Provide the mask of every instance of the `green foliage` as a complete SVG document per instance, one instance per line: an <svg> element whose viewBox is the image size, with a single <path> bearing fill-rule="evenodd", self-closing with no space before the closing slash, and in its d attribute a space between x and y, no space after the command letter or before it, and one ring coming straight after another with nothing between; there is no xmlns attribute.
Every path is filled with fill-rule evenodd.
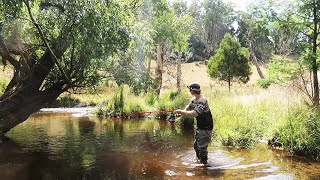
<svg viewBox="0 0 320 180"><path fill-rule="evenodd" d="M74 98L70 96L61 96L63 97L59 97L52 105L49 106L52 107L75 107L75 106L80 104L80 100L78 98Z"/></svg>
<svg viewBox="0 0 320 180"><path fill-rule="evenodd" d="M219 0L211 1L213 0L205 0L203 4L204 10L203 15L203 19L204 33L205 41L204 41L207 46L206 50L208 53L208 55L212 55L215 51L226 33L232 33L230 29L225 25L227 24L231 24L234 20L234 15L232 11L232 7Z"/></svg>
<svg viewBox="0 0 320 180"><path fill-rule="evenodd" d="M292 152L298 154L311 157L317 160L320 160L320 151L319 147L320 141L320 114L319 109L311 110L307 108L302 109L297 109L291 112L285 122L277 128L273 140L271 144L279 145Z"/></svg>
<svg viewBox="0 0 320 180"><path fill-rule="evenodd" d="M46 53L47 49L44 45L43 39L46 39L50 47L63 46L67 46L66 51L62 52L63 56L59 54L56 64L62 68L60 70L57 65L52 69L43 84L43 88L49 88L54 84L59 84L66 79L65 74L71 82L64 82L75 87L92 86L100 80L101 74L101 67L105 66L108 58L121 51L125 51L129 44L129 40L130 28L133 15L126 1L121 2L117 1L100 1L96 0L88 1L78 1L64 0L47 3L42 1L0 0L0 7L5 10L1 12L3 25L1 33L7 41L15 39L13 35L18 35L20 43L32 44L37 57L36 62L40 61L41 57ZM39 25L43 33L44 37L40 36L38 30L34 24ZM28 12L28 5L32 15L36 21L33 23Z"/></svg>
<svg viewBox="0 0 320 180"><path fill-rule="evenodd" d="M227 99L221 98L211 107L215 107L213 116L215 121L215 127L216 135L215 140L221 144L226 146L249 147L257 143L257 139L260 139L266 135L266 125L271 122L266 121L265 112L264 112L266 104L257 104L251 108L243 106L241 103L233 102Z"/></svg>
<svg viewBox="0 0 320 180"><path fill-rule="evenodd" d="M149 105L154 105L155 101L156 103L157 98L157 94L154 92L148 92L146 95L145 102Z"/></svg>
<svg viewBox="0 0 320 180"><path fill-rule="evenodd" d="M250 48L250 43L251 45L250 53L254 54L259 61L262 62L267 62L271 55L274 49L272 42L269 38L270 36L270 30L267 26L269 22L268 23L269 20L261 9L257 7L256 6L251 14L241 13L238 17L237 21L239 25L239 27L237 30L238 37L240 42L241 46Z"/></svg>
<svg viewBox="0 0 320 180"><path fill-rule="evenodd" d="M105 101L104 102L100 104L95 113L100 116L118 116L131 114L136 113L143 112L147 110L147 107L144 102L144 97L140 97L134 96L130 90L129 89L125 89L123 85L121 85L121 86L112 92L111 91L112 97L109 99L105 99ZM141 117L145 115L143 114L137 114L137 116Z"/></svg>
<svg viewBox="0 0 320 180"><path fill-rule="evenodd" d="M249 76L251 73L251 69L249 63L249 53L246 48L242 48L238 42L227 33L222 40L218 50L216 54L210 58L208 65L208 72L211 77L228 82L230 86L231 81L233 81L237 79L245 83L249 81Z"/></svg>
<svg viewBox="0 0 320 180"><path fill-rule="evenodd" d="M137 95L138 95L143 92L147 92L152 91L156 88L156 84L155 79L151 77L147 77L147 75L145 74L140 74L139 76L131 81L129 85L132 89L131 89L134 94Z"/></svg>
<svg viewBox="0 0 320 180"><path fill-rule="evenodd" d="M267 89L272 83L273 82L269 79L261 79L257 81L258 86L262 88Z"/></svg>
<svg viewBox="0 0 320 180"><path fill-rule="evenodd" d="M124 105L124 101L123 86L120 86L115 92L115 93L112 99L114 112L118 113L123 114Z"/></svg>
<svg viewBox="0 0 320 180"><path fill-rule="evenodd" d="M273 56L273 57L267 66L268 66L268 79L272 82L278 83L282 83L298 79L303 72L303 64L297 60L286 58L279 56Z"/></svg>
<svg viewBox="0 0 320 180"><path fill-rule="evenodd" d="M175 90L171 91L169 91L159 97L156 103L157 109L161 110L176 109L184 109L184 107L188 104L190 97L184 92L173 91Z"/></svg>
<svg viewBox="0 0 320 180"><path fill-rule="evenodd" d="M156 108L159 110L168 110L183 109L189 102L190 97L184 92L181 91L180 93L177 91L169 91L165 93L158 98L156 104ZM169 113L160 113L156 116L158 116L162 119L166 118L168 114Z"/></svg>
<svg viewBox="0 0 320 180"><path fill-rule="evenodd" d="M124 114L134 114L136 115L134 115L132 116L139 117L144 117L144 114L139 114L139 113L147 111L146 110L143 104L144 103L133 101L127 101L124 110ZM138 113L137 114L136 114L134 113Z"/></svg>
<svg viewBox="0 0 320 180"><path fill-rule="evenodd" d="M115 90L113 95L111 99L102 104L98 109L96 113L99 115L113 116L122 115L123 115L124 109L124 100L125 102L124 95L124 89L122 85Z"/></svg>

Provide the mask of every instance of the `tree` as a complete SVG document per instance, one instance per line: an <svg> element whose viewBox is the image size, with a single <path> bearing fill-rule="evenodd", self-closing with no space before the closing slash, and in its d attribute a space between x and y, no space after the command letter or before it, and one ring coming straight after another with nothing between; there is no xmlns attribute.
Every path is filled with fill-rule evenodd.
<svg viewBox="0 0 320 180"><path fill-rule="evenodd" d="M230 33L231 29L231 24L233 23L234 19L232 11L232 7L225 4L220 0L214 0L216 1L209 0L205 0L203 4L204 8L204 12L203 16L205 32L205 44L207 52L210 56L215 53L221 40L224 36L226 33Z"/></svg>
<svg viewBox="0 0 320 180"><path fill-rule="evenodd" d="M310 43L310 47L311 51L310 52L306 52L309 61L311 65L312 76L313 82L312 86L313 88L313 103L314 107L319 105L319 92L318 71L318 64L317 59L319 58L318 49L319 45L320 45L318 37L320 33L320 0L304 0L298 2L300 6L299 11L297 14L300 16L303 23L308 29L307 30L309 31L305 32L305 34L308 38Z"/></svg>
<svg viewBox="0 0 320 180"><path fill-rule="evenodd" d="M98 81L99 71L100 67L108 57L127 48L129 40L129 30L131 15L129 6L123 3L120 6L119 1L101 1L97 0L87 1L73 1L69 0L53 1L7 0L0 0L1 16L0 49L1 60L4 65L8 63L12 65L14 69L14 75L7 87L5 92L0 98L0 136L2 136L12 128L25 120L33 113L54 100L62 93L71 88L75 90L82 87L94 85Z"/></svg>
<svg viewBox="0 0 320 180"><path fill-rule="evenodd" d="M244 83L248 82L251 71L249 63L249 54L248 49L241 47L239 42L236 41L236 39L232 38L230 34L226 34L223 38L220 44L216 54L210 58L208 65L208 73L211 77L228 82L229 90L230 92L231 82L237 79Z"/></svg>
<svg viewBox="0 0 320 180"><path fill-rule="evenodd" d="M173 31L172 40L172 50L177 52L178 55L176 60L177 70L177 88L180 93L181 87L181 78L182 74L181 69L181 60L185 55L188 48L189 43L188 41L194 28L193 25L193 21L192 17L188 14L187 10L187 6L186 2L178 1L173 4L175 15L175 23L173 28L176 29Z"/></svg>
<svg viewBox="0 0 320 180"><path fill-rule="evenodd" d="M205 31L203 23L203 16L201 12L202 10L201 3L200 5L199 1L193 0L188 9L188 12L193 19L194 25L196 28L191 35L189 39L189 50L192 54L192 61L195 61L207 59L211 56L206 52L205 39Z"/></svg>
<svg viewBox="0 0 320 180"><path fill-rule="evenodd" d="M297 63L300 67L299 71L299 76L295 76L296 78L300 78L301 85L297 86L299 90L306 94L312 102L312 105L317 106L319 105L319 93L318 70L319 49L320 19L320 0L300 0L298 1L294 1L287 10L287 16L283 17L278 17L279 21L283 22L286 21L285 26L300 31L296 36L299 38L299 42L305 49L301 57Z"/></svg>
<svg viewBox="0 0 320 180"><path fill-rule="evenodd" d="M170 51L175 50L181 51L186 49L191 27L192 22L190 16L184 15L176 14L173 9L169 5L167 1L163 0L151 0L149 1L144 1L143 6L146 6L146 11L150 13L148 13L149 17L146 17L147 22L149 22L152 26L152 35L153 41L156 47L157 60L156 75L156 81L157 85L156 92L159 96L161 90L162 84L162 80L163 68L165 57L166 50L165 47ZM175 6L179 12L182 12L183 8L178 8L184 6Z"/></svg>

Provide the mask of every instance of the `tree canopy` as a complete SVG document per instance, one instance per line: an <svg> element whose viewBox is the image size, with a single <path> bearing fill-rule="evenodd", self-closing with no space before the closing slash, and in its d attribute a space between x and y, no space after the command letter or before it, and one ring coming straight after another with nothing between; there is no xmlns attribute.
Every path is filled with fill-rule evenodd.
<svg viewBox="0 0 320 180"><path fill-rule="evenodd" d="M216 54L210 58L208 65L208 72L211 77L228 82L229 88L230 90L231 82L235 80L239 80L244 83L248 82L251 71L249 61L249 53L248 49L241 47L239 42L236 41L236 39L232 38L230 34L225 34L220 44Z"/></svg>
<svg viewBox="0 0 320 180"><path fill-rule="evenodd" d="M132 15L129 4L121 3L117 1L82 0L78 1L64 0L60 1L14 0L0 0L0 7L2 8L0 42L0 53L3 65L11 64L14 69L14 75L7 87L5 92L0 98L0 134L4 133L17 124L23 121L32 113L37 111L46 104L54 100L63 92L71 88L83 87L95 84L99 80L97 76L101 67L108 57L124 50L128 47L130 31L130 26Z"/></svg>

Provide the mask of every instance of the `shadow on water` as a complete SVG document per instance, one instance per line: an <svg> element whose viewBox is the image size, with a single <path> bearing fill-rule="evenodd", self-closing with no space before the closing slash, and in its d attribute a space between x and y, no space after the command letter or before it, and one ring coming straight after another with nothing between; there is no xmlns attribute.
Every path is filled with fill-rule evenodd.
<svg viewBox="0 0 320 180"><path fill-rule="evenodd" d="M281 151L271 150L264 145L259 146L249 149L241 149L216 147L210 146L209 151L209 166L204 166L196 161L193 149L193 129L184 128L171 122L152 119L135 119L117 120L100 129L108 120L88 116L82 117L74 116L70 113L37 113L7 133L8 140L0 145L0 179L126 179L280 179L320 179L319 164L308 160L290 156Z"/></svg>

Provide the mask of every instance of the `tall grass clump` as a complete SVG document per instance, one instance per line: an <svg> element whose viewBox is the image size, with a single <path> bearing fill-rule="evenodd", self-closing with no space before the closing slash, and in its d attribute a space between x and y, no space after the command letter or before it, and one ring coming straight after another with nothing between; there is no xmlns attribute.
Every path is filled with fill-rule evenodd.
<svg viewBox="0 0 320 180"><path fill-rule="evenodd" d="M237 92L224 94L218 93L214 96L210 95L209 104L213 115L215 126L214 125L215 135L214 142L220 145L242 147L249 147L260 141L266 141L271 138L272 138L275 126L284 121L287 116L289 106L294 103L288 103L289 96L283 91L268 90L258 91L253 90L254 93L248 93L248 90L242 91L238 90Z"/></svg>
<svg viewBox="0 0 320 180"><path fill-rule="evenodd" d="M284 122L278 126L275 132L272 140L270 143L274 145L282 147L287 150L293 153L300 155L311 157L319 161L320 159L320 109L311 109L305 106L292 110Z"/></svg>
<svg viewBox="0 0 320 180"><path fill-rule="evenodd" d="M183 91L179 91L173 90L165 93L158 98L155 104L157 109L161 111L164 110L171 110L180 109L184 109L185 107L189 102L190 96L185 92ZM158 117L162 118L166 118L167 114L168 113L160 113L159 112Z"/></svg>
<svg viewBox="0 0 320 180"><path fill-rule="evenodd" d="M150 92L146 93L146 95L145 100L146 104L150 105L154 105L154 103L155 103L157 98L157 94L154 92Z"/></svg>
<svg viewBox="0 0 320 180"><path fill-rule="evenodd" d="M125 115L134 114L134 116L138 116L141 117L145 114L140 114L140 112L144 112L150 108L145 103L145 97L133 95L129 88L124 86L120 86L120 87L114 89L113 92L115 93L111 94L111 96L106 98L104 102L100 104L95 113L99 116L106 116L111 117Z"/></svg>
<svg viewBox="0 0 320 180"><path fill-rule="evenodd" d="M108 116L116 116L123 115L124 105L124 90L123 86L119 86L116 90L115 88L114 94L113 94L111 99L106 100L106 102L102 103L102 104L98 109L96 113L97 114L101 116L103 115Z"/></svg>

